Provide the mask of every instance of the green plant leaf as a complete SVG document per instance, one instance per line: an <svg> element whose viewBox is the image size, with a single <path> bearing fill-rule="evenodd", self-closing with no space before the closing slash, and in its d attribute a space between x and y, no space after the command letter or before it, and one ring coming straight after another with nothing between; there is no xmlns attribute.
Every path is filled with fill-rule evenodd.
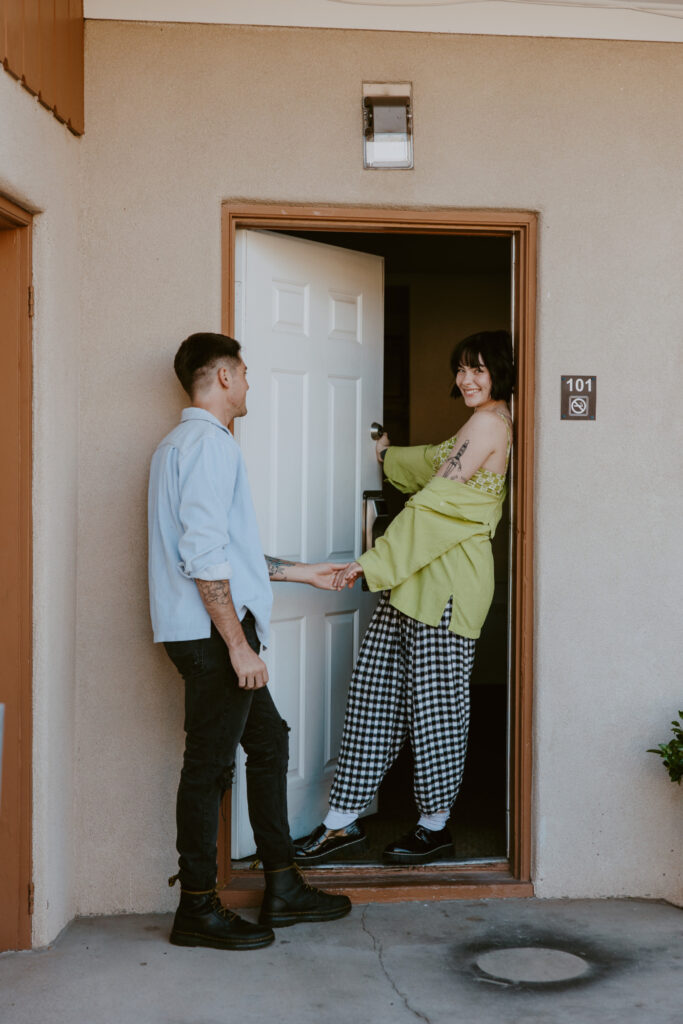
<svg viewBox="0 0 683 1024"><path fill-rule="evenodd" d="M681 723L675 720L671 722L674 737L668 744L660 743L657 748L649 748L647 752L655 753L662 758L663 764L667 770L672 781L679 784L683 778L683 723L683 711L678 712Z"/></svg>

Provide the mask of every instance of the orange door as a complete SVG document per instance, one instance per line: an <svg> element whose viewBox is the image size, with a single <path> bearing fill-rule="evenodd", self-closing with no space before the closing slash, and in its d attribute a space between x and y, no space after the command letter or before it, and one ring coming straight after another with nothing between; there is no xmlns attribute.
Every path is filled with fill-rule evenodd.
<svg viewBox="0 0 683 1024"><path fill-rule="evenodd" d="M30 216L0 198L0 567L0 703L4 704L4 729L0 786L0 950L30 948L31 940L31 519L31 363L30 334Z"/></svg>

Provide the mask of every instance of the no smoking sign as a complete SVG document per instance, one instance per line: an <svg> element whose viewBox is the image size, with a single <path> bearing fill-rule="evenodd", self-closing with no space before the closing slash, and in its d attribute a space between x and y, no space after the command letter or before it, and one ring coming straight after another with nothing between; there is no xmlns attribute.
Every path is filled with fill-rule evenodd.
<svg viewBox="0 0 683 1024"><path fill-rule="evenodd" d="M584 420L593 421L596 417L596 375L561 375L561 420Z"/></svg>

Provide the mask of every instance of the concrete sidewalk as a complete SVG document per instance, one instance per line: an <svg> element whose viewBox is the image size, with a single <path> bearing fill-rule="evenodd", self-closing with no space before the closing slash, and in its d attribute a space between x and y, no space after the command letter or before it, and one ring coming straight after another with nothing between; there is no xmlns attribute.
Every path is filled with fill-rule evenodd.
<svg viewBox="0 0 683 1024"><path fill-rule="evenodd" d="M0 1021L4 1024L257 1024L367 1024L454 1024L560 1024L683 1024L683 910L666 903L631 900L558 901L529 899L355 906L349 918L323 925L302 925L277 931L275 944L263 950L237 953L170 947L167 939L172 917L157 915L78 919L48 951L0 955ZM476 963L487 953L522 947L522 953L501 953ZM507 974L544 981L505 981ZM570 973L583 972L572 980L559 980L567 967Z"/></svg>

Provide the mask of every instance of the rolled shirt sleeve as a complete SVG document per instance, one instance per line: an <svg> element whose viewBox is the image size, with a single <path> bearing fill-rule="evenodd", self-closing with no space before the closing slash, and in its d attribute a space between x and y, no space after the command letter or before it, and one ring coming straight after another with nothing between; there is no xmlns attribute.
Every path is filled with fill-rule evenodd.
<svg viewBox="0 0 683 1024"><path fill-rule="evenodd" d="M179 514L182 530L178 543L180 558L178 565L180 572L189 579L215 580L228 579L232 576L232 567L226 555L230 541L229 513L238 467L237 456L216 438L209 435L201 438L192 448L180 455L178 465L179 500Z"/></svg>

